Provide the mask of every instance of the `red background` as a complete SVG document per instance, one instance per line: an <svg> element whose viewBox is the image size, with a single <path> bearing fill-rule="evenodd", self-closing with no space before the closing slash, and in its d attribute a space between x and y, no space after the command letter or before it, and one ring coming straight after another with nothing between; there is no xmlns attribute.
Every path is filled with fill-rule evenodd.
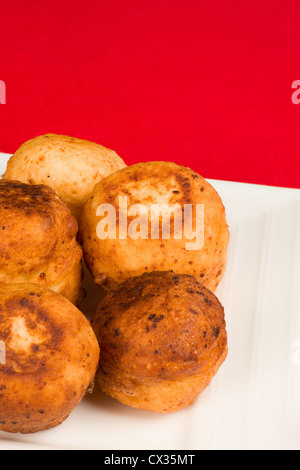
<svg viewBox="0 0 300 470"><path fill-rule="evenodd" d="M59 133L92 140L114 149L129 164L139 161L156 160L170 160L191 167L207 178L300 188L299 156L300 152L300 106L292 103L292 82L300 78L300 0L271 1L267 0L93 0L77 1L3 0L0 6L0 79L6 83L8 104L0 105L0 151L12 153L25 140L47 132Z"/></svg>

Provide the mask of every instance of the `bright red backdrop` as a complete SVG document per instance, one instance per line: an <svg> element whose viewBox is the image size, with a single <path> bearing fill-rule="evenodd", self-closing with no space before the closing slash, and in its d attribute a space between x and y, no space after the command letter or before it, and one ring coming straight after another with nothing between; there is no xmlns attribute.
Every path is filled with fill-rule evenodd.
<svg viewBox="0 0 300 470"><path fill-rule="evenodd" d="M7 89L7 105L0 105L0 151L13 152L23 142L37 135L49 132L66 134L92 140L114 149L130 164L138 161L169 160L191 167L208 178L300 188L299 156L300 152L300 105L291 103L292 82L300 78L300 0L271 1L267 0L84 0L42 2L38 0L2 0L0 8L0 80L5 81Z"/></svg>

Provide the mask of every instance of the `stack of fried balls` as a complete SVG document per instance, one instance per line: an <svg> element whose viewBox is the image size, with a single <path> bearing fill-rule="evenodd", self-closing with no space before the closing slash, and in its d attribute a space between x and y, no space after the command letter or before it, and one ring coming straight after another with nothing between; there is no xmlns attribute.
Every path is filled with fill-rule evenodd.
<svg viewBox="0 0 300 470"><path fill-rule="evenodd" d="M63 422L97 382L106 394L128 406L160 413L168 413L178 411L190 404L208 386L227 356L227 336L224 309L215 294L226 268L229 233L223 202L211 184L193 170L171 162L155 161L127 166L117 153L98 144L77 138L48 133L25 142L9 160L0 185L0 344L5 345L5 361L0 362L0 431L30 433L54 427ZM88 269L93 283L100 292L96 308L86 314L80 309L84 298L83 279L84 266ZM203 209L199 214L191 209L196 206Z"/></svg>

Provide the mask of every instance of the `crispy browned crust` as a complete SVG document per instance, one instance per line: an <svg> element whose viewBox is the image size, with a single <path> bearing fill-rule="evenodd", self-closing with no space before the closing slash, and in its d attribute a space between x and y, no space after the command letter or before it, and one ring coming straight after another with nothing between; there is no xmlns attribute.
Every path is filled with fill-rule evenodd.
<svg viewBox="0 0 300 470"><path fill-rule="evenodd" d="M98 378L101 387L106 393L131 406L161 412L168 412L180 409L192 402L201 391L207 386L227 356L227 335L223 307L215 295L190 275L167 272L153 272L127 280L119 288L107 293L94 314L91 323L101 347L101 354Z"/></svg>
<svg viewBox="0 0 300 470"><path fill-rule="evenodd" d="M202 176L188 168L169 162L148 162L136 164L118 171L104 179L96 185L91 197L85 205L81 220L80 231L86 261L97 283L109 289L131 277L147 272L173 269L178 272L190 274L214 292L225 272L229 239L229 233L224 206L220 197L214 188ZM119 223L119 215L118 210L119 196L128 196L128 206L139 203L146 205L165 203L169 205L178 204L183 208L188 204L204 204L204 246L197 250L187 250L186 246L189 241L185 236L180 240L174 239L172 221L170 239L163 239L161 232L159 239L140 239L134 240L129 237L125 240L111 239L100 240L96 233L97 225L101 217L96 216L97 207L103 204L111 204L115 207L117 215L117 228ZM128 227L133 218L128 217ZM195 226L195 210L193 216L193 222ZM148 231L150 235L150 224Z"/></svg>
<svg viewBox="0 0 300 470"><path fill-rule="evenodd" d="M0 430L11 432L32 433L55 426L66 419L85 394L93 382L99 359L99 345L88 320L75 306L64 297L36 285L8 284L0 284L0 341L5 344L6 356L5 364L0 364Z"/></svg>
<svg viewBox="0 0 300 470"><path fill-rule="evenodd" d="M93 142L64 135L45 134L24 142L21 146L9 160L4 178L12 180L18 180L28 184L45 184L53 188L61 199L69 206L73 215L79 218L83 207L90 195L96 183L113 172L126 166L123 160L112 150Z"/></svg>
<svg viewBox="0 0 300 470"><path fill-rule="evenodd" d="M48 287L55 291L64 295L75 304L81 293L82 261L82 249L76 239L78 228L77 222L66 205L60 200L53 189L44 185L29 185L16 181L0 180L0 282L17 283L33 283Z"/></svg>

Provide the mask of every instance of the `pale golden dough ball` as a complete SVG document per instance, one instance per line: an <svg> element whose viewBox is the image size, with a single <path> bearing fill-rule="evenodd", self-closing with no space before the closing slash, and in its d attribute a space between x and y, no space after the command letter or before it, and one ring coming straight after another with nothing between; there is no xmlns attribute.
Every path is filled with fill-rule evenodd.
<svg viewBox="0 0 300 470"><path fill-rule="evenodd" d="M83 206L89 197L95 184L105 177L117 170L126 166L123 160L118 156L116 152L96 143L68 136L52 134L45 134L37 137L22 144L8 162L4 178L15 180L30 184L46 184L53 188L62 200L68 205L75 216L79 218Z"/></svg>
<svg viewBox="0 0 300 470"><path fill-rule="evenodd" d="M1 321L0 336L2 350L0 365L0 430L10 432L32 433L57 426L67 418L88 391L92 389L100 352L98 342L86 317L64 297L36 285L10 284L0 285L0 317Z"/></svg>
<svg viewBox="0 0 300 470"><path fill-rule="evenodd" d="M74 304L81 300L82 292L82 249L77 240L78 224L76 218L72 216L70 210L61 200L52 188L44 185L28 185L18 181L0 180L0 283L29 283L41 285L65 296Z"/></svg>
<svg viewBox="0 0 300 470"><path fill-rule="evenodd" d="M97 374L97 379L103 391L112 397L129 406L161 413L168 413L180 410L193 402L198 395L208 386L227 356L227 336L224 309L215 295L191 276L167 272L152 272L128 280L114 290L107 293L92 316L91 324L97 336L101 350L100 364Z"/></svg>
<svg viewBox="0 0 300 470"><path fill-rule="evenodd" d="M229 232L223 203L217 192L202 176L188 168L169 162L139 163L117 171L97 184L83 210L80 227L80 235L82 239L85 260L97 283L106 288L111 288L129 278L146 272L171 270L192 275L213 292L222 278L226 267ZM163 219L160 214L152 219L152 208L165 204L167 208L178 207L176 224L174 213L170 212L170 226L169 235L163 231ZM144 211L147 222L134 225L137 219ZM106 211L107 207L114 208L116 228L114 238L113 221L113 210ZM155 222L159 223L159 231L151 233ZM124 233L124 213L128 215ZM181 229L176 225L179 220L182 224ZM130 232L131 227L136 227L136 232ZM107 234L104 233L109 227L113 228ZM190 216L184 217L188 212L187 205L190 211ZM125 200L127 207L127 211L122 204ZM200 215L203 208L204 220Z"/></svg>

